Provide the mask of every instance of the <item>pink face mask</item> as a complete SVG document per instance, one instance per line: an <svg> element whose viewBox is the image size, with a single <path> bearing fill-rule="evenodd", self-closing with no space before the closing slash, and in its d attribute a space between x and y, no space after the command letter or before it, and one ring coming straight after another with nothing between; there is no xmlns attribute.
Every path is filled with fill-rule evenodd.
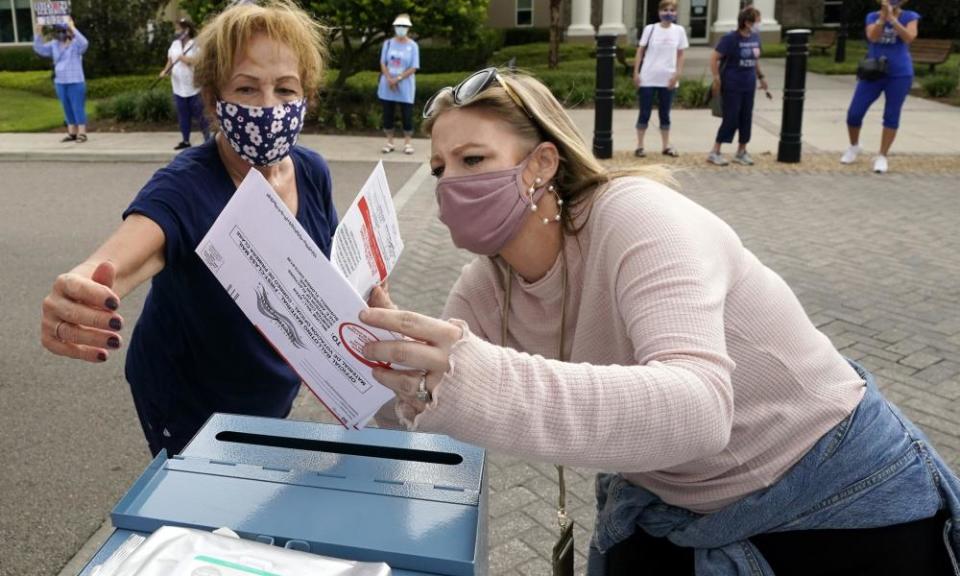
<svg viewBox="0 0 960 576"><path fill-rule="evenodd" d="M536 203L543 194L546 187L538 187L530 198L522 179L522 173L529 160L529 156L514 168L473 175L440 178L436 190L439 207L439 219L449 228L453 242L458 247L476 254L491 256L498 254L502 249L519 231L530 210L531 202Z"/></svg>

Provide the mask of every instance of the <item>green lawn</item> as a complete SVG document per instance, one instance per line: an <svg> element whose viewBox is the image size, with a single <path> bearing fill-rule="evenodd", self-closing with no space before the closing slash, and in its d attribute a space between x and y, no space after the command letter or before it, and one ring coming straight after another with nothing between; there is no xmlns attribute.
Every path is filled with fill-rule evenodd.
<svg viewBox="0 0 960 576"><path fill-rule="evenodd" d="M49 98L22 91L0 88L0 102L4 102L0 109L0 132L38 132L50 130L63 125L64 118L61 106L57 99ZM93 104L88 100L87 105L88 116L93 111Z"/></svg>

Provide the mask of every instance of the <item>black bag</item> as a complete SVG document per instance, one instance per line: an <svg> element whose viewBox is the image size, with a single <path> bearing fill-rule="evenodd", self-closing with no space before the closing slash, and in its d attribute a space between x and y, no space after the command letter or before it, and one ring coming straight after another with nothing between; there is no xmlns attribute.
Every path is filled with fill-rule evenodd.
<svg viewBox="0 0 960 576"><path fill-rule="evenodd" d="M858 79L868 81L874 81L882 79L887 76L887 58L883 56L879 58L873 58L867 57L861 60L858 64L856 75Z"/></svg>

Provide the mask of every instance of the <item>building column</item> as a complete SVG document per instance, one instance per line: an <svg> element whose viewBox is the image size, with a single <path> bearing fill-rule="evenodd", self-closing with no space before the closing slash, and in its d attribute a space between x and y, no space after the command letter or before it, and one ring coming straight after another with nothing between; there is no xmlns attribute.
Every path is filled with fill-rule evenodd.
<svg viewBox="0 0 960 576"><path fill-rule="evenodd" d="M762 34L763 42L772 41L779 42L780 39L781 27L775 16L776 0L754 0L753 5L761 12Z"/></svg>
<svg viewBox="0 0 960 576"><path fill-rule="evenodd" d="M595 30L590 21L591 11L591 4L590 0L572 0L571 11L571 24L567 29L566 33L567 37L588 37L592 38L595 34Z"/></svg>
<svg viewBox="0 0 960 576"><path fill-rule="evenodd" d="M711 28L712 36L722 35L727 32L737 29L737 22L739 11L739 0L717 0L717 15Z"/></svg>
<svg viewBox="0 0 960 576"><path fill-rule="evenodd" d="M626 28L623 21L623 0L603 0L603 9L602 22L597 35L607 35L620 36L626 34Z"/></svg>

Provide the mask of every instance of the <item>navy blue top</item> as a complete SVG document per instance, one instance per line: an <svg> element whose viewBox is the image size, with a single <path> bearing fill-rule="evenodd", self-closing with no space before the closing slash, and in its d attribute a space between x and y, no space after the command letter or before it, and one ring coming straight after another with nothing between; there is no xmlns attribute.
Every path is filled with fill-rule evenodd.
<svg viewBox="0 0 960 576"><path fill-rule="evenodd" d="M892 24L885 22L880 40L876 42L868 41L868 58L878 58L882 56L887 58L887 76L892 77L912 77L914 73L913 65L908 46L897 33ZM897 19L903 26L907 26L909 23L920 19L919 14L913 11L902 10ZM866 26L876 23L880 17L880 11L871 13L866 16Z"/></svg>
<svg viewBox="0 0 960 576"><path fill-rule="evenodd" d="M761 52L761 42L758 34L752 33L746 38L735 30L721 37L715 49L721 56L721 68L722 72L721 83L723 91L751 92L756 90L756 68Z"/></svg>
<svg viewBox="0 0 960 576"><path fill-rule="evenodd" d="M182 152L167 166L156 172L122 215L140 213L160 225L165 235L165 268L154 277L141 314L131 338L127 355L126 373L139 411L147 410L156 422L175 436L190 438L214 411L285 418L298 391L301 380L254 327L194 251L236 190L220 158L214 140ZM328 258L338 218L332 201L331 176L325 160L315 152L296 146L291 149L298 194L297 219Z"/></svg>

